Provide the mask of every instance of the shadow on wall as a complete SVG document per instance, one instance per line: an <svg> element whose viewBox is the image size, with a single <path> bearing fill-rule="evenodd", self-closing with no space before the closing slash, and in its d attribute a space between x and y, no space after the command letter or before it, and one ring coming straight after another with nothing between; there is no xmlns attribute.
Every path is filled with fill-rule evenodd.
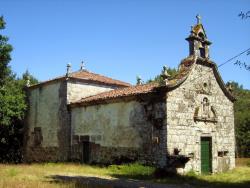
<svg viewBox="0 0 250 188"><path fill-rule="evenodd" d="M95 177L77 176L73 176L53 175L46 178L49 178L51 183L65 184L76 188L141 188L139 187L148 188L166 188L193 187L210 187L215 188L219 187L228 188L228 187L233 188L242 188L249 187L250 181L247 181L239 183L215 182L211 182L199 179L194 176L180 176L180 175L165 173L167 172L157 171L154 176L150 175L141 176L139 179L147 180L148 181L136 180L139 177L132 175L118 175L114 174L111 179L107 178ZM163 182L161 183L152 183L154 182Z"/></svg>

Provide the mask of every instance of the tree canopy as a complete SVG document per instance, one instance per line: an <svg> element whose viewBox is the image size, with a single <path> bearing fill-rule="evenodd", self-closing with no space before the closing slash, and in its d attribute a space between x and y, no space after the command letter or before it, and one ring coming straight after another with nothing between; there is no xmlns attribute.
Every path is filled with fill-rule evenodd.
<svg viewBox="0 0 250 188"><path fill-rule="evenodd" d="M24 121L25 113L27 108L26 95L25 89L26 79L29 77L32 84L37 83L37 80L27 71L23 74L22 78L18 78L11 70L9 64L11 60L11 53L13 49L11 45L8 42L8 38L0 33L0 161L5 162L17 162L21 161L22 157L21 147L22 145L22 132ZM0 32L4 29L6 24L3 17L0 17Z"/></svg>
<svg viewBox="0 0 250 188"><path fill-rule="evenodd" d="M10 54L12 50L12 46L9 44L8 43L8 37L5 36L0 34L0 87L2 87L4 83L9 76L10 76L11 72L10 67L8 65L11 60L11 56ZM5 23L2 15L0 18L0 30L3 30L5 27Z"/></svg>
<svg viewBox="0 0 250 188"><path fill-rule="evenodd" d="M235 119L235 125L236 145L236 152L237 156L242 157L250 157L250 90L243 89L243 86L235 82L232 82L233 92L233 93L237 100L236 101L234 105Z"/></svg>
<svg viewBox="0 0 250 188"><path fill-rule="evenodd" d="M175 77L177 75L178 71L176 68L172 68L168 67L167 70L167 71L170 76L169 80L170 79L171 79ZM148 83L154 82L161 83L163 82L163 78L161 74L158 75L154 77L156 78L150 79L146 82Z"/></svg>

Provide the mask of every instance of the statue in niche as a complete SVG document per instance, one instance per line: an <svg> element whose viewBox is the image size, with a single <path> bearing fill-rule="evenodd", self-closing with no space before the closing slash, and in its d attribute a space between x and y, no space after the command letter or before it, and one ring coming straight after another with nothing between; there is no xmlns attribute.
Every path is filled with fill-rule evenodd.
<svg viewBox="0 0 250 188"><path fill-rule="evenodd" d="M207 118L211 117L210 116L210 112L208 99L205 97L203 98L202 107L202 114L201 112L202 117Z"/></svg>
<svg viewBox="0 0 250 188"><path fill-rule="evenodd" d="M209 101L207 97L204 97L200 105L201 106L196 107L194 115L194 120L197 121L213 122L217 122L217 115L214 107L210 105Z"/></svg>

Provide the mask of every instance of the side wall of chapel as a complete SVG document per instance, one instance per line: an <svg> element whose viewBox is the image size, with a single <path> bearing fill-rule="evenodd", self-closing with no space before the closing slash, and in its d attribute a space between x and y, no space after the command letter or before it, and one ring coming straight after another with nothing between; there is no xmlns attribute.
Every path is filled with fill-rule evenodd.
<svg viewBox="0 0 250 188"><path fill-rule="evenodd" d="M165 122L166 108L166 100L159 95L152 95L148 97L138 97L131 99L123 99L105 104L100 104L78 107L73 107L71 111L72 139L72 156L75 161L84 161L83 157L89 154L87 163L95 163L112 164L116 163L138 161L145 164L153 164L157 166L165 166L166 162L166 129ZM84 153L84 143L89 142L89 152Z"/></svg>

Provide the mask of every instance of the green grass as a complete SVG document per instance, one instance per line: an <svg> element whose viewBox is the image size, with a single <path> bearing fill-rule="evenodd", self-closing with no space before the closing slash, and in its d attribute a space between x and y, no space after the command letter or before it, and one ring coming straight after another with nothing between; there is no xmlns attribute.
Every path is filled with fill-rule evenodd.
<svg viewBox="0 0 250 188"><path fill-rule="evenodd" d="M134 179L142 179L140 180L147 179L152 179L155 169L154 167L144 166L137 163L133 164L119 165L112 165L107 168L108 172L108 173L110 176L119 177L126 177L128 178L132 177Z"/></svg>
<svg viewBox="0 0 250 188"><path fill-rule="evenodd" d="M162 179L159 179L153 180L160 183L174 183L182 184L187 183L196 187L202 187L206 186L217 187L249 187L250 181L250 168L248 167L238 167L233 170L224 173L220 173L211 175L198 175L194 173L189 173L184 176L178 176L178 175L171 177L166 177Z"/></svg>
<svg viewBox="0 0 250 188"><path fill-rule="evenodd" d="M10 168L7 173L8 176L13 177L17 175L18 173L18 171L14 168Z"/></svg>
<svg viewBox="0 0 250 188"><path fill-rule="evenodd" d="M195 173L191 172L184 176L177 176L179 175L171 176L167 175L162 178L155 178L155 168L138 164L118 165L112 165L107 167L103 167L68 163L53 163L35 164L27 165L23 164L15 165L0 164L0 188L11 187L17 188L22 187L22 188L41 187L51 188L64 187L78 187L76 180L68 181L63 181L56 177L80 177L87 176L96 177L100 179L109 179L113 180L115 178L136 179L150 181L152 182L178 184L189 184L195 187L202 187L206 186L215 187L247 187L250 183L250 167L246 166L249 163L250 159L243 160L236 162L239 166L233 170L225 173L210 175L196 175Z"/></svg>

